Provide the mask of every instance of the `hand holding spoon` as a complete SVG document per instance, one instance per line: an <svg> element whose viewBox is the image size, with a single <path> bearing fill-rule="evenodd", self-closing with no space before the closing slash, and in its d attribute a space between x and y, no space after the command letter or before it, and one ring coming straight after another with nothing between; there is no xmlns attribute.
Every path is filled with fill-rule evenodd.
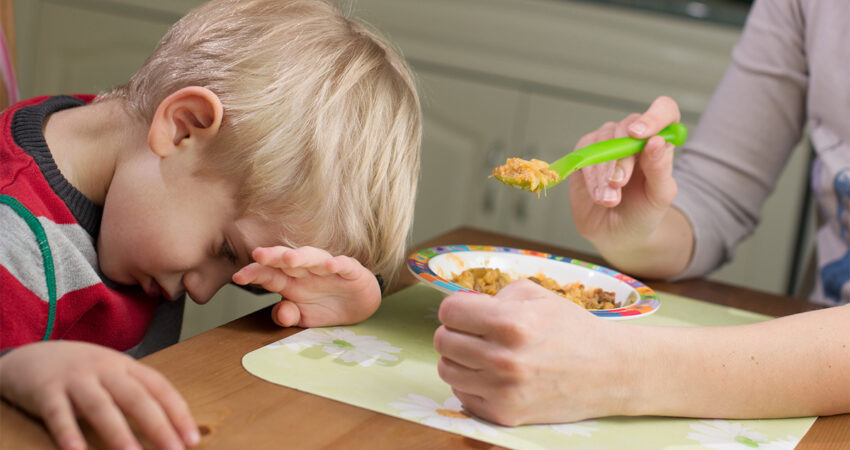
<svg viewBox="0 0 850 450"><path fill-rule="evenodd" d="M505 164L494 169L492 176L504 183L519 189L538 193L556 185L565 179L575 171L587 166L623 158L640 152L648 139L638 139L630 137L623 137L598 142L576 150L550 164L534 159L527 161L520 158L509 158ZM687 128L679 122L671 124L657 133L668 142L678 146L682 145L687 137Z"/></svg>

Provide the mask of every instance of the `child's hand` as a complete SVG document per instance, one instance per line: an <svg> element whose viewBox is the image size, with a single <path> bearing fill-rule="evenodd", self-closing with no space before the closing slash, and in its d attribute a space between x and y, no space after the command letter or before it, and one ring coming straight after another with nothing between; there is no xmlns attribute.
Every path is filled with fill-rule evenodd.
<svg viewBox="0 0 850 450"><path fill-rule="evenodd" d="M669 97L658 97L643 115L633 114L618 123L608 123L579 140L576 147L580 148L598 141L627 136L638 138L651 137L640 154L619 160L582 168L582 176L573 175L570 179L570 199L577 230L599 248L607 242L641 242L656 226L670 207L677 191L677 186L672 176L673 156L673 145L665 142L663 138L654 135L664 127L681 119L678 105Z"/></svg>
<svg viewBox="0 0 850 450"><path fill-rule="evenodd" d="M89 343L66 341L49 341L31 344L15 349L0 359L0 392L4 398L44 420L45 424L58 446L63 449L84 449L86 445L75 416L87 421L110 448L142 448L128 425L127 419L131 420L156 448L182 448L196 445L200 440L199 431L186 403L177 391L163 375L122 353Z"/></svg>
<svg viewBox="0 0 850 450"><path fill-rule="evenodd" d="M622 353L625 327L617 327L529 280L521 279L505 287L494 296L470 293L456 293L444 298L439 310L439 318L443 325L434 333L434 344L441 357L438 363L438 373L469 411L485 419L507 426L535 423L569 422L621 412L621 395L628 390L617 365L622 365L625 357Z"/></svg>
<svg viewBox="0 0 850 450"><path fill-rule="evenodd" d="M376 277L356 260L346 256L333 256L323 250L312 247L302 247L295 249L279 246L268 248L257 248L251 253L255 261L233 275L233 281L238 284L258 284L268 291L280 293L282 300L273 309L273 320L278 324L285 327L291 326L310 327L350 324L362 321L372 315L380 305L381 294Z"/></svg>

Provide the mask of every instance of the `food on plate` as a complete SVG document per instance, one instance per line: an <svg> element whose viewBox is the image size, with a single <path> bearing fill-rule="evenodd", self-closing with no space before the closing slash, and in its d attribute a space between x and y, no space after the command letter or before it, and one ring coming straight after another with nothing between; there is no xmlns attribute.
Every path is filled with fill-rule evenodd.
<svg viewBox="0 0 850 450"><path fill-rule="evenodd" d="M538 192L543 189L545 185L558 181L560 177L557 172L549 169L549 163L537 159L525 160L521 158L508 158L506 164L494 168L492 175L498 179L503 181L510 180L516 184L528 184L528 190L534 192Z"/></svg>
<svg viewBox="0 0 850 450"><path fill-rule="evenodd" d="M610 309L627 305L616 305L614 292L604 290L598 287L592 288L586 288L580 281L561 285L553 279L542 274L534 276L525 277L577 304L589 310ZM452 281L466 288L487 294L494 295L506 285L515 280L515 278L497 268L470 268L458 274L452 274Z"/></svg>

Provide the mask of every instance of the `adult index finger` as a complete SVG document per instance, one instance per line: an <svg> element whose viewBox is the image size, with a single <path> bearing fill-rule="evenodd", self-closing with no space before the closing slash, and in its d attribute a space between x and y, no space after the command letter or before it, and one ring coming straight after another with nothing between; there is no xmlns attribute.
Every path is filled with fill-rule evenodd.
<svg viewBox="0 0 850 450"><path fill-rule="evenodd" d="M444 298L440 305L438 315L439 321L449 329L477 336L483 336L489 331L492 325L489 318L491 313L496 305L495 300L490 296L485 294L464 292L456 292Z"/></svg>
<svg viewBox="0 0 850 450"><path fill-rule="evenodd" d="M672 98L665 96L660 96L654 100L645 113L629 125L628 129L630 136L641 139L647 138L656 134L666 126L681 120L681 114L678 105Z"/></svg>

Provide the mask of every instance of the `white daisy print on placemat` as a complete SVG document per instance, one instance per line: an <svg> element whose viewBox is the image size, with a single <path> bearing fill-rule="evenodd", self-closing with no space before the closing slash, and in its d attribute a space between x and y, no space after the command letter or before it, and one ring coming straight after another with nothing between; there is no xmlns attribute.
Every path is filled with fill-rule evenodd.
<svg viewBox="0 0 850 450"><path fill-rule="evenodd" d="M755 448L765 448L763 446L768 443L765 435L746 427L739 423L734 423L723 420L702 420L689 427L698 433L690 433L686 436L690 439L698 441L703 446L714 449L731 450L747 450Z"/></svg>
<svg viewBox="0 0 850 450"><path fill-rule="evenodd" d="M399 354L402 349L382 340L378 340L376 336L365 335L359 336L351 330L342 328L332 329L316 328L302 331L270 345L270 348L278 347L282 345L292 350L297 351L313 347L320 346L323 351L346 363L355 363L364 367L397 361L398 357L392 354Z"/></svg>
<svg viewBox="0 0 850 450"><path fill-rule="evenodd" d="M592 420L563 424L553 424L544 426L556 433L569 436L578 435L585 437L591 437L592 433L599 429L590 425L596 425L597 421Z"/></svg>
<svg viewBox="0 0 850 450"><path fill-rule="evenodd" d="M775 441L771 441L765 444L761 444L758 448L768 450L794 450L801 439L788 434L785 438L779 438Z"/></svg>
<svg viewBox="0 0 850 450"><path fill-rule="evenodd" d="M442 405L430 398L417 394L411 393L399 401L388 404L400 411L399 415L404 418L416 420L425 425L448 431L453 431L468 434L478 432L490 435L496 434L499 427L484 422L470 415L462 409L461 402L454 396L447 398Z"/></svg>

